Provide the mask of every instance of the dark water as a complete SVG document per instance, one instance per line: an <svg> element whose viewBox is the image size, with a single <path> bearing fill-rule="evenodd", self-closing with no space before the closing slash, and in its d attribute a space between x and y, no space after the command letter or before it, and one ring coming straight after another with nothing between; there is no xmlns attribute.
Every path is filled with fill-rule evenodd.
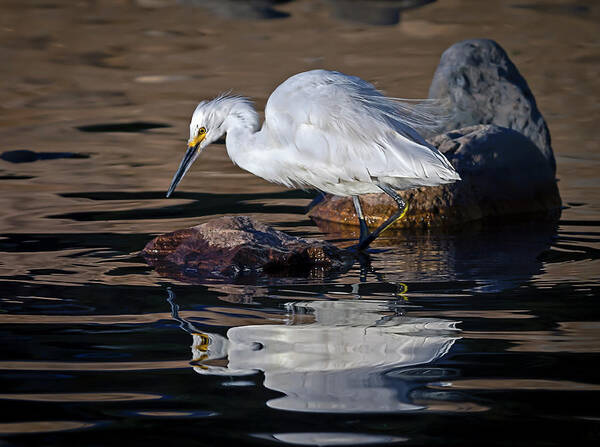
<svg viewBox="0 0 600 447"><path fill-rule="evenodd" d="M1 20L3 69L1 152L28 150L0 159L0 333L3 341L0 362L0 445L365 445L372 444L443 445L596 445L600 439L600 304L600 219L598 138L598 9L594 2L528 2L511 7L449 0L403 11L394 5L359 16L342 1L266 2L235 15L218 2L110 2L42 2L6 3ZM531 85L552 132L564 209L558 219L468 225L455 233L406 233L380 241L369 262L336 277L246 279L233 284L210 280L191 285L159 276L136 254L155 234L181 228L224 214L248 214L291 233L345 242L354 234L324 234L303 213L313 194L271 186L231 166L221 145L211 146L171 200L163 196L184 148L188 117L197 101L231 87L255 98L260 109L276 84L290 74L320 65L364 76L397 96L423 96L441 52L452 42L475 35L495 38L507 49Z"/></svg>

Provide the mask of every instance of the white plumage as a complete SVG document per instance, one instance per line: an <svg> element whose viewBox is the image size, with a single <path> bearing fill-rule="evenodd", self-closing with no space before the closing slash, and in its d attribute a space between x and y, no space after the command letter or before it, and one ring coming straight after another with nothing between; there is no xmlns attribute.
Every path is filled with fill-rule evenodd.
<svg viewBox="0 0 600 447"><path fill-rule="evenodd" d="M433 186L460 180L459 176L447 160L437 149L426 142L418 132L436 127L438 120L427 103L411 103L384 96L371 84L357 77L324 70L314 70L292 76L280 85L269 98L265 110L265 121L259 131L259 119L250 101L242 97L222 95L211 101L203 101L196 108L190 124L189 148L173 180L167 196L171 194L198 155L206 146L226 133L226 147L231 160L242 168L269 181L290 187L313 188L336 195L351 196L384 191L391 195L390 188L402 190L422 186ZM358 216L362 219L362 212L357 208ZM361 242L363 238L361 221Z"/></svg>
<svg viewBox="0 0 600 447"><path fill-rule="evenodd" d="M265 111L265 124L257 136L258 141L265 138L275 143L275 147L280 148L274 158L281 163L279 171L267 180L285 184L312 187L337 195L354 195L380 191L373 182L378 180L398 189L407 189L419 186L430 186L457 180L458 176L444 156L426 142L408 123L416 121L416 116L399 107L399 103L382 95L369 83L359 78L322 70L316 70L293 76L278 87L269 98Z"/></svg>

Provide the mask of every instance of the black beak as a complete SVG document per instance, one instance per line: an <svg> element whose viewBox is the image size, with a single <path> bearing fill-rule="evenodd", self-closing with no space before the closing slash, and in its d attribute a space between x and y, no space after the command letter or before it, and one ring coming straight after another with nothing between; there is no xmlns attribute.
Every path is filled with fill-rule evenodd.
<svg viewBox="0 0 600 447"><path fill-rule="evenodd" d="M182 160L178 169L173 178L170 186L166 195L167 199L171 195L199 154L198 147L199 143L193 146L189 146Z"/></svg>

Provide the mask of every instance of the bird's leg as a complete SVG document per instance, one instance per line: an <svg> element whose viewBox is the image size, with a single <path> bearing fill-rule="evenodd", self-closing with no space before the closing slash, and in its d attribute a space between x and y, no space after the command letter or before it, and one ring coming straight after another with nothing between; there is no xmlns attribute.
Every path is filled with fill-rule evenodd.
<svg viewBox="0 0 600 447"><path fill-rule="evenodd" d="M171 308L171 314L172 318L178 322L181 329L189 333L193 334L199 332L192 324L183 318L179 314L179 305L175 301L175 293L170 289L172 288L167 288L168 296L167 300Z"/></svg>
<svg viewBox="0 0 600 447"><path fill-rule="evenodd" d="M326 198L326 194L324 192L320 191L317 196L313 199L305 209L305 213L307 213Z"/></svg>
<svg viewBox="0 0 600 447"><path fill-rule="evenodd" d="M360 229L359 244L363 242L368 236L368 228L365 221L361 206L359 197L355 195L352 196L353 202L359 221Z"/></svg>
<svg viewBox="0 0 600 447"><path fill-rule="evenodd" d="M371 260L368 254L364 252L358 252L357 258L360 266L359 281L362 283L366 282L368 274L372 272L373 269L371 264ZM357 290L356 295L360 296ZM356 284L357 289L359 284Z"/></svg>
<svg viewBox="0 0 600 447"><path fill-rule="evenodd" d="M404 216L408 208L406 203L394 189L384 184L376 184L380 189L394 199L398 207L398 210L376 229L363 240L361 240L358 246L358 250L364 250L385 230L395 222L395 221Z"/></svg>

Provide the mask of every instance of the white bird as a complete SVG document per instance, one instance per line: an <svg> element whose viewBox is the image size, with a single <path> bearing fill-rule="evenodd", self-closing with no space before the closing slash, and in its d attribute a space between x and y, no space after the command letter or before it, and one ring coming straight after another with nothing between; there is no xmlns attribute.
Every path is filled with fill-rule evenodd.
<svg viewBox="0 0 600 447"><path fill-rule="evenodd" d="M445 157L419 134L418 130L430 130L438 125L438 120L426 103L411 104L399 99L386 97L370 83L361 78L327 70L314 70L294 75L278 86L268 99L263 126L259 129L259 118L248 98L223 94L212 100L199 102L192 116L187 150L167 192L169 197L203 149L226 134L227 153L234 164L268 181L291 187L312 188L336 195L352 196L360 226L359 250L365 249L379 234L405 213L407 206L396 191L423 186L433 186L457 181L461 178ZM392 197L398 205L398 210L378 228L369 234L358 195L383 191Z"/></svg>

